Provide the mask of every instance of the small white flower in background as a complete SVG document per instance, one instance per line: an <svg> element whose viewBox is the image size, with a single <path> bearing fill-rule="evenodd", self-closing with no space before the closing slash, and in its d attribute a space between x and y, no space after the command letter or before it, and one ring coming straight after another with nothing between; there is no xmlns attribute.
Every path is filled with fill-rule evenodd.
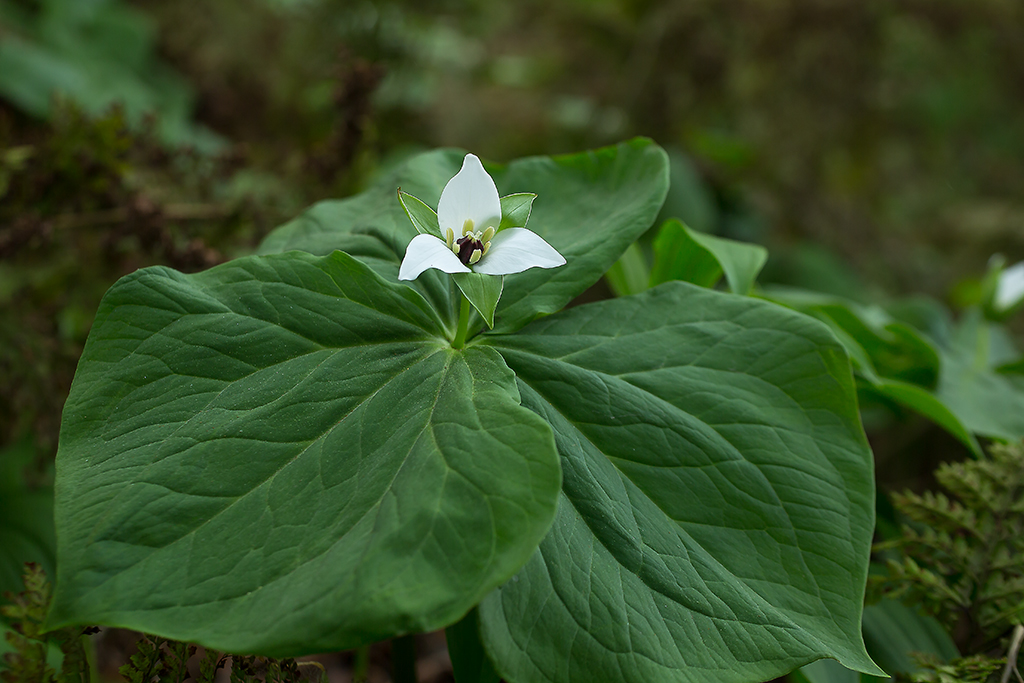
<svg viewBox="0 0 1024 683"><path fill-rule="evenodd" d="M999 275L993 300L993 307L1000 312L1006 311L1019 303L1024 296L1024 262L1020 262L1006 269Z"/></svg>
<svg viewBox="0 0 1024 683"><path fill-rule="evenodd" d="M437 212L439 233L444 239L428 234L416 235L409 244L399 272L399 280L413 280L428 268L435 268L448 273L474 272L495 275L519 273L533 267L552 268L566 264L565 259L539 235L525 228L507 228L497 233L501 218L501 206L496 186L475 155L467 153L461 169L446 185L441 194Z"/></svg>

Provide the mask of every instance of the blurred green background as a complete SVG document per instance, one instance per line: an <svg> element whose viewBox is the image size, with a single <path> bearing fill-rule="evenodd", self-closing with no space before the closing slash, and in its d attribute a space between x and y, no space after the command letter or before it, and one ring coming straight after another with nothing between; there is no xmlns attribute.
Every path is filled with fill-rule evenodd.
<svg viewBox="0 0 1024 683"><path fill-rule="evenodd" d="M796 285L866 303L926 295L957 309L974 302L990 255L1001 252L1010 264L1024 258L1024 8L1017 0L523 0L516 2L433 0L0 0L0 459L20 472L28 491L49 486L62 407L99 298L119 276L157 262L190 272L251 251L264 234L317 200L348 195L411 153L436 146L460 146L493 161L587 149L638 135L651 136L670 152L673 182L662 218L676 215L700 231L766 245L771 256L760 282ZM965 448L927 421L868 424L883 480L915 484L943 458L964 456ZM898 453L915 453L912 463L890 461Z"/></svg>

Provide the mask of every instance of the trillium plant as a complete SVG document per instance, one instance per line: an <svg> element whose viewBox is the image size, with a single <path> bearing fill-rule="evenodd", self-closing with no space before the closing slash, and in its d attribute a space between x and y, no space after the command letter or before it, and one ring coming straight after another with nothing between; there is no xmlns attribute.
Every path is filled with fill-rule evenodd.
<svg viewBox="0 0 1024 683"><path fill-rule="evenodd" d="M344 649L413 633L445 628L458 683L478 681L739 682L766 681L821 658L832 658L849 669L879 675L861 637L861 611L874 519L873 461L859 420L849 358L828 327L809 316L748 295L757 270L724 267L733 292L672 280L634 294L566 307L600 279L655 221L669 187L666 154L646 139L588 152L484 165L473 155L446 149L415 156L353 197L320 203L270 234L256 253L189 276L163 267L143 269L116 282L100 305L63 414L56 478L57 580L48 626L98 624L125 627L232 652L287 656ZM679 264L702 264L736 247L670 223Z"/></svg>

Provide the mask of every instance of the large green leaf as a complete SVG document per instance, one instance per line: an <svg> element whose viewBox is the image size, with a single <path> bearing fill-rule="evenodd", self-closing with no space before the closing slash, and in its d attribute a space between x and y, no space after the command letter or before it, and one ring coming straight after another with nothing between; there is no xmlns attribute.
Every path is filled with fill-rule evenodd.
<svg viewBox="0 0 1024 683"><path fill-rule="evenodd" d="M936 394L971 431L985 436L1014 441L1024 438L1024 376L1014 362L1019 360L1019 354L1007 339L1004 328L985 321L979 309L970 309L964 314L949 345L941 349L942 367Z"/></svg>
<svg viewBox="0 0 1024 683"><path fill-rule="evenodd" d="M662 225L654 244L654 262L650 277L652 286L673 280L687 281L705 287L713 287L724 274L730 289L733 293L745 295L751 291L757 277L767 260L767 250L762 246L709 235L691 229L677 219L672 219Z"/></svg>
<svg viewBox="0 0 1024 683"><path fill-rule="evenodd" d="M960 419L931 391L915 384L881 377L877 371L870 355L860 342L833 318L818 311L812 311L811 315L818 318L828 326L849 355L854 369L864 381L859 392L863 407L865 400L880 399L887 404L894 404L919 414L942 428L959 440L976 455L982 455L981 447L977 440Z"/></svg>
<svg viewBox="0 0 1024 683"><path fill-rule="evenodd" d="M938 397L971 431L985 436L1014 441L1024 438L1024 374L1001 372L975 364L969 357L953 353L943 356L942 374L937 392Z"/></svg>
<svg viewBox="0 0 1024 683"><path fill-rule="evenodd" d="M413 289L386 281L343 252L321 258L294 251L278 256L245 258L190 277L162 267L143 270L120 280L104 297L67 402L57 461L58 581L49 624L94 623L128 627L231 651L286 655L343 648L408 632L439 628L452 623L526 561L552 521L561 478L551 428L521 405L513 374L492 348L450 349L436 315Z"/></svg>
<svg viewBox="0 0 1024 683"><path fill-rule="evenodd" d="M551 423L562 460L563 488L556 520L536 553L513 579L488 596L479 607L483 639L499 673L508 681L764 681L820 657L831 656L853 669L880 674L865 652L859 628L874 514L872 459L859 422L850 365L842 348L821 323L769 303L670 282L640 295L577 307L533 323L515 335L489 337L518 376L524 403Z"/></svg>
<svg viewBox="0 0 1024 683"><path fill-rule="evenodd" d="M486 164L501 194L536 192L528 227L546 240L566 258L568 264L554 269L534 269L507 277L495 317L495 331L511 332L542 314L556 312L597 280L641 233L650 227L665 196L668 180L665 152L648 140L639 139L581 154L520 159L505 165ZM324 255L338 248L367 262L381 275L394 281L407 244L417 234L396 197L396 187L421 199L427 206L436 207L443 186L459 170L464 154L448 149L417 156L357 196L344 200L323 202L271 233L261 246L261 254L296 249ZM441 311L455 311L446 282L431 269L410 285L420 290Z"/></svg>

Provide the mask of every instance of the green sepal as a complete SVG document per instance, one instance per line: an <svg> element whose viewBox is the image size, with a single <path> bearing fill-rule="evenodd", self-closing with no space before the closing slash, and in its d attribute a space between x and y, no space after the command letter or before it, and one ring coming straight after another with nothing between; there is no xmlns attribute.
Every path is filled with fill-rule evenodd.
<svg viewBox="0 0 1024 683"><path fill-rule="evenodd" d="M470 302L486 323L489 329L494 327L494 313L503 289L504 276L499 276L470 272L471 273L453 273L453 279L463 294Z"/></svg>
<svg viewBox="0 0 1024 683"><path fill-rule="evenodd" d="M672 280L687 281L708 288L713 287L724 273L731 292L742 295L749 294L758 275L767 260L767 250L762 246L713 236L692 230L680 221L672 219L663 224L654 243L655 257L650 280L650 287Z"/></svg>
<svg viewBox="0 0 1024 683"><path fill-rule="evenodd" d="M514 227L525 227L531 215L533 202L537 195L533 193L515 193L500 198L501 210L502 215L498 230Z"/></svg>
<svg viewBox="0 0 1024 683"><path fill-rule="evenodd" d="M398 194L399 200L407 216L418 233L438 236L439 231L437 213L418 198L399 189Z"/></svg>

